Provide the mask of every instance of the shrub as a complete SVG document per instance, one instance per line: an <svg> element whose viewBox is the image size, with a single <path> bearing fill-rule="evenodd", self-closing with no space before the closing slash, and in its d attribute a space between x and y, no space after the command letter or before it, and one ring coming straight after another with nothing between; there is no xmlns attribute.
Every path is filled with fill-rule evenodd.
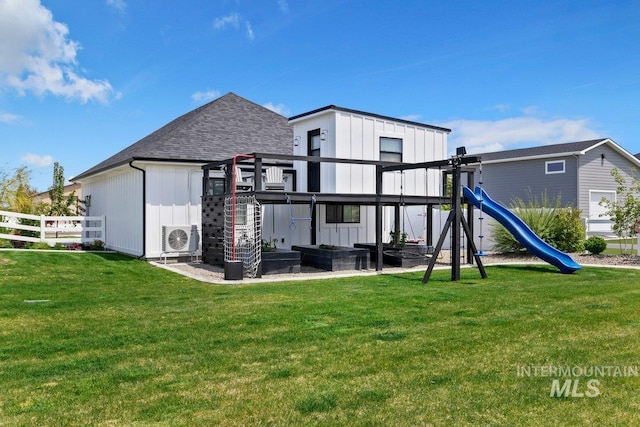
<svg viewBox="0 0 640 427"><path fill-rule="evenodd" d="M68 245L67 245L66 249L72 251L78 251L83 250L83 246L81 244L77 243L72 243Z"/></svg>
<svg viewBox="0 0 640 427"><path fill-rule="evenodd" d="M552 232L549 243L556 248L564 252L578 252L582 250L584 246L583 238L585 231L580 217L581 211L573 208L563 208L556 211L556 216L553 222Z"/></svg>
<svg viewBox="0 0 640 427"><path fill-rule="evenodd" d="M100 240L94 240L89 246L89 250L101 251L104 250L104 242Z"/></svg>
<svg viewBox="0 0 640 427"><path fill-rule="evenodd" d="M602 253L606 249L607 245L606 241L602 238L597 236L591 236L585 241L584 245L584 249L592 254L596 255Z"/></svg>
<svg viewBox="0 0 640 427"><path fill-rule="evenodd" d="M51 249L51 247L45 242L34 242L34 243L30 245L30 249L35 249L44 250Z"/></svg>
<svg viewBox="0 0 640 427"><path fill-rule="evenodd" d="M527 204L520 199L515 200L510 210L527 224L531 230L543 240L552 246L564 252L574 252L582 250L583 246L584 227L580 218L580 210L573 208L561 208L560 196L552 203L544 193L540 201L532 197ZM496 223L493 228L494 250L502 252L511 252L526 251L523 246L507 229Z"/></svg>

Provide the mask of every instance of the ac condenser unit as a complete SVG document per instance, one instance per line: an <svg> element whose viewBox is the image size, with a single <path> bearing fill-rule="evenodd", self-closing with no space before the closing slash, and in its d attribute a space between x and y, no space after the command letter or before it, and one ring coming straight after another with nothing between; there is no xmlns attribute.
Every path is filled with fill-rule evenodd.
<svg viewBox="0 0 640 427"><path fill-rule="evenodd" d="M164 253L175 252L193 252L197 250L199 238L197 232L197 228L195 225L191 226L187 225L166 225L162 227L162 249Z"/></svg>

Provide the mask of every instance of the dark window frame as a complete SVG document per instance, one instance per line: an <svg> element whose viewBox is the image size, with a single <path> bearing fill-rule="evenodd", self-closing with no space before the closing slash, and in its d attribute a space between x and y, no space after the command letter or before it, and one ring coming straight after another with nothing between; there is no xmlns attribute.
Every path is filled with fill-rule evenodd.
<svg viewBox="0 0 640 427"><path fill-rule="evenodd" d="M380 159L381 161L402 162L403 160L403 138L388 137L380 136L379 139ZM399 143L399 150L389 150L388 144L384 144L384 142L392 142ZM387 145L387 147L383 147L383 145Z"/></svg>
<svg viewBox="0 0 640 427"><path fill-rule="evenodd" d="M361 205L345 204L331 204L326 206L326 212L325 219L327 224L361 224Z"/></svg>

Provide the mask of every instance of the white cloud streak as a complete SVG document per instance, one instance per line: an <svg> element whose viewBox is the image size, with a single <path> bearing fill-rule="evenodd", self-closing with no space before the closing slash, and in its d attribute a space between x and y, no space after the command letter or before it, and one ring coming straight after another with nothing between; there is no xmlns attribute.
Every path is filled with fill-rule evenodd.
<svg viewBox="0 0 640 427"><path fill-rule="evenodd" d="M0 111L0 123L11 124L18 122L21 118L20 116L12 113L4 112Z"/></svg>
<svg viewBox="0 0 640 427"><path fill-rule="evenodd" d="M246 32L247 36L250 40L254 40L255 37L254 34L253 30L249 21L246 21Z"/></svg>
<svg viewBox="0 0 640 427"><path fill-rule="evenodd" d="M85 103L91 100L107 103L113 90L107 80L90 80L80 75L76 56L81 44L68 38L69 30L65 24L54 21L52 13L40 4L40 0L0 0L0 87L14 89L20 96L30 92L41 96L48 93Z"/></svg>
<svg viewBox="0 0 640 427"><path fill-rule="evenodd" d="M289 6L287 1L285 0L278 0L278 6L279 10L283 13L288 13L289 9Z"/></svg>
<svg viewBox="0 0 640 427"><path fill-rule="evenodd" d="M106 2L108 6L112 7L113 8L118 12L122 14L126 13L126 4L124 0L107 0Z"/></svg>
<svg viewBox="0 0 640 427"><path fill-rule="evenodd" d="M207 102L217 98L220 96L220 91L211 90L209 91L198 91L192 94L191 96L192 100L199 103L202 102Z"/></svg>
<svg viewBox="0 0 640 427"><path fill-rule="evenodd" d="M571 142L601 138L600 134L592 128L591 122L587 119L574 120L565 118L546 120L537 117L523 116L491 121L458 119L443 123L442 126L453 129L448 139L448 144L452 149L464 145L470 153L490 152L536 145L546 145Z"/></svg>
<svg viewBox="0 0 640 427"><path fill-rule="evenodd" d="M238 13L234 13L228 15L216 18L213 23L213 28L216 30L223 30L227 28L240 29L242 23L244 27L246 32L247 39L253 40L255 39L255 35L250 21L243 19Z"/></svg>
<svg viewBox="0 0 640 427"><path fill-rule="evenodd" d="M44 156L28 153L21 157L21 161L29 165L40 167L45 167L50 166L53 162L53 157L49 155L42 155Z"/></svg>
<svg viewBox="0 0 640 427"><path fill-rule="evenodd" d="M277 113L286 117L290 116L290 110L283 104L274 104L270 102L267 103L262 106L266 108Z"/></svg>
<svg viewBox="0 0 640 427"><path fill-rule="evenodd" d="M220 30L230 26L234 28L239 28L240 18L238 14L231 14L223 17L215 18L213 25L214 29Z"/></svg>

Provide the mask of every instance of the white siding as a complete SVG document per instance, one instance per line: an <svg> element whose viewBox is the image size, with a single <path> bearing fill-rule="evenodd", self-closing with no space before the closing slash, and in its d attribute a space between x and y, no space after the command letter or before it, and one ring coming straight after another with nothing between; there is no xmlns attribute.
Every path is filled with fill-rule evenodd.
<svg viewBox="0 0 640 427"><path fill-rule="evenodd" d="M105 248L136 256L142 255L143 248L142 205L142 172L126 166L106 175L102 175L83 183L83 194L91 196L91 204L88 210L88 215L105 215L106 219Z"/></svg>
<svg viewBox="0 0 640 427"><path fill-rule="evenodd" d="M200 232L201 220L202 171L199 165L161 164L157 163L144 166L147 172L146 215L147 236L146 257L151 258L161 257L162 249L162 226L169 225L197 225Z"/></svg>
<svg viewBox="0 0 640 427"><path fill-rule="evenodd" d="M412 124L344 111L328 110L324 113L294 122L294 137L300 136L299 146L294 147L294 155L307 155L307 133L315 129L328 129L328 137L321 145L321 156L365 160L380 160L379 143L380 137L402 138L403 142L403 162L416 163L445 159L447 150L447 133L441 131ZM329 193L356 193L375 194L375 166L370 166L339 164L335 165L323 164L321 171L321 191ZM373 242L375 238L375 215L373 207L361 207L361 224L326 224L325 206L319 206L318 211L318 229L317 241L321 243L350 246L354 243L363 242ZM383 177L383 190L386 194L427 195L440 195L441 177L437 170L431 170L427 173L423 169L398 173L386 173ZM415 207L401 213L406 224L411 224L415 232L411 233L409 225L406 230L412 238L423 237L422 217L417 215L424 211L424 207ZM384 208L383 213L383 238L387 239L393 225L393 208ZM306 188L306 163L294 162L298 177L298 189L303 192Z"/></svg>

